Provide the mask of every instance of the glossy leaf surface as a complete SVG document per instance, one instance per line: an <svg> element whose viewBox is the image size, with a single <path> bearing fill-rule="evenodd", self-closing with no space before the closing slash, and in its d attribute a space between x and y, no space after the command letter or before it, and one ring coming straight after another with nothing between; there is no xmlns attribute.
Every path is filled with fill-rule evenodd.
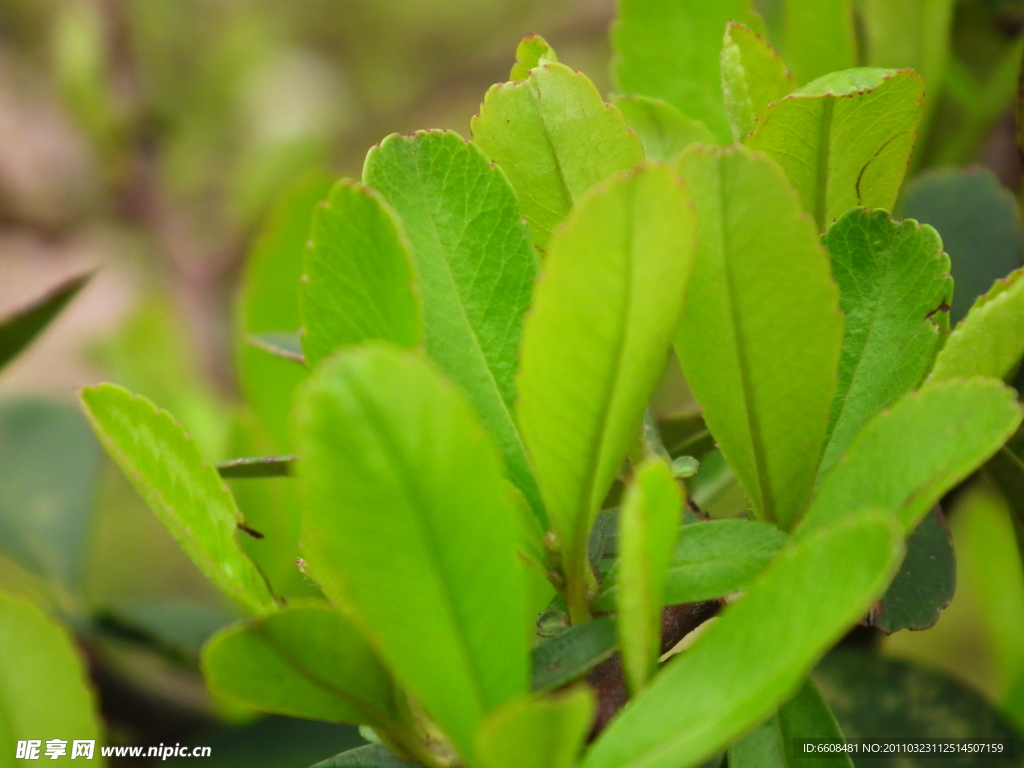
<svg viewBox="0 0 1024 768"><path fill-rule="evenodd" d="M675 107L662 100L633 95L615 97L614 103L623 115L629 128L640 137L646 160L671 160L676 158L682 150L693 143L714 143L714 136L704 124L685 115Z"/></svg>
<svg viewBox="0 0 1024 768"><path fill-rule="evenodd" d="M594 695L588 687L579 687L555 696L529 696L509 702L489 716L482 726L478 739L478 750L484 768L573 768L585 737L590 729L594 711Z"/></svg>
<svg viewBox="0 0 1024 768"><path fill-rule="evenodd" d="M88 282L93 274L89 272L69 279L54 287L43 296L0 320L0 369L10 362L23 350L49 325Z"/></svg>
<svg viewBox="0 0 1024 768"><path fill-rule="evenodd" d="M771 48L764 39L742 24L731 22L727 25L721 57L721 72L725 108L734 140L742 142L753 129L756 119L767 106L791 93L793 89L793 78L778 53Z"/></svg>
<svg viewBox="0 0 1024 768"><path fill-rule="evenodd" d="M852 0L785 0L787 60L799 85L804 85L822 76L856 67L858 62L858 52Z"/></svg>

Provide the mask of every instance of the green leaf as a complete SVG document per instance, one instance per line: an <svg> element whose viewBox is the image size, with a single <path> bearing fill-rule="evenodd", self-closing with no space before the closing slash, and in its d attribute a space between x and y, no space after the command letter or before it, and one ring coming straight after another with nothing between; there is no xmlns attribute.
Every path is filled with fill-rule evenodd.
<svg viewBox="0 0 1024 768"><path fill-rule="evenodd" d="M115 385L103 384L81 390L79 398L86 415L102 445L122 470L137 491L204 575L247 610L254 612L274 606L274 601L262 576L240 548L236 538L237 527L244 522L231 494L212 465L205 463L195 442L167 412L158 409L149 401Z"/></svg>
<svg viewBox="0 0 1024 768"><path fill-rule="evenodd" d="M977 376L1004 378L1013 373L1024 354L1024 270L1017 270L1002 280L998 280L989 292L977 300L971 310L950 335L935 361L928 381L935 382Z"/></svg>
<svg viewBox="0 0 1024 768"><path fill-rule="evenodd" d="M478 739L478 750L484 768L573 768L584 740L591 727L595 708L594 694L588 687L582 686L556 696L527 696L509 702L490 715L482 726Z"/></svg>
<svg viewBox="0 0 1024 768"><path fill-rule="evenodd" d="M990 170L978 168L935 171L923 175L907 187L904 215L932 226L938 231L951 260L951 274L956 285L949 317L951 324L956 324L965 317L976 300L990 290L994 282L1021 267L1024 245L1016 199Z"/></svg>
<svg viewBox="0 0 1024 768"><path fill-rule="evenodd" d="M768 106L791 93L793 89L793 77L777 52L770 47L764 39L742 24L731 22L727 25L721 56L721 72L725 109L732 131L733 138L741 143L753 129L756 119Z"/></svg>
<svg viewBox="0 0 1024 768"><path fill-rule="evenodd" d="M942 242L933 228L912 221L896 222L885 212L854 209L843 215L822 238L832 260L833 274L840 287L840 306L845 319L844 340L839 369L839 381L831 412L829 435L818 476L823 476L846 450L865 424L877 413L920 385L932 364L948 330L948 309L954 287L949 275L949 259L942 251Z"/></svg>
<svg viewBox="0 0 1024 768"><path fill-rule="evenodd" d="M307 359L302 349L300 337L300 332L268 332L264 333L251 335L248 340L251 345L275 357L295 363L305 367L307 363Z"/></svg>
<svg viewBox="0 0 1024 768"><path fill-rule="evenodd" d="M291 361L278 359L250 345L249 337L270 333L290 333L300 328L302 322L299 304L300 279L303 271L303 250L309 234L311 220L316 204L327 196L333 180L325 174L315 172L298 181L281 195L248 256L242 278L237 307L235 356L241 390L245 397L259 415L274 441L272 450L287 451L290 447L288 421L295 387L307 377L307 372Z"/></svg>
<svg viewBox="0 0 1024 768"><path fill-rule="evenodd" d="M929 385L900 399L892 408L879 414L867 424L821 484L801 527L801 535L845 515L851 510L872 506L888 510L897 516L908 534L947 491L979 467L1001 447L1021 423L1022 414L1013 390L992 378Z"/></svg>
<svg viewBox="0 0 1024 768"><path fill-rule="evenodd" d="M231 460L217 463L216 468L221 477L231 479L277 477L290 476L291 468L296 459L295 455L284 455L285 456L250 457Z"/></svg>
<svg viewBox="0 0 1024 768"><path fill-rule="evenodd" d="M684 499L669 467L661 459L650 459L639 467L623 502L618 531L618 559L616 569L616 593L617 624L626 679L632 694L639 692L656 671L660 654L663 599L667 571L681 522Z"/></svg>
<svg viewBox="0 0 1024 768"><path fill-rule="evenodd" d="M720 598L747 587L768 565L785 543L786 535L769 523L734 519L695 523L681 527L666 574L664 601L666 605L684 604ZM595 606L603 610L613 610L616 600L617 584L612 580Z"/></svg>
<svg viewBox="0 0 1024 768"><path fill-rule="evenodd" d="M552 241L544 277L538 285L523 337L517 413L554 529L560 539L574 623L585 619L588 583L594 588L587 560L587 542L591 524L639 430L647 404L663 372L693 261L694 227L690 195L668 165L650 165L616 178L584 199Z"/></svg>
<svg viewBox="0 0 1024 768"><path fill-rule="evenodd" d="M689 0L685 2L665 2L661 0L620 0L618 24L613 27L612 40L614 52L613 73L618 92L664 99L688 116L704 123L723 144L732 140L721 89L720 58L723 37L728 21L754 22L750 0Z"/></svg>
<svg viewBox="0 0 1024 768"><path fill-rule="evenodd" d="M785 0L786 32L786 57L798 84L803 85L828 74L857 67L858 58L857 43L853 9L851 0Z"/></svg>
<svg viewBox="0 0 1024 768"><path fill-rule="evenodd" d="M808 497L823 442L833 396L842 335L842 319L838 311L838 292L831 278L827 256L818 241L813 224L800 212L799 203L777 165L743 148L725 149L694 147L681 156L679 168L690 185L697 208L699 253L675 345L690 387L703 407L704 419L745 488L757 516L791 529Z"/></svg>
<svg viewBox="0 0 1024 768"><path fill-rule="evenodd" d="M68 755L62 760L70 760L72 741L77 740L94 740L102 743L102 732L95 710L96 704L87 679L85 665L76 652L72 639L65 630L32 605L5 593L0 593L0 752L8 765L14 764L18 741L27 740L61 739L68 741ZM38 756L44 760L45 743L40 746ZM96 744L94 755L99 758L100 744Z"/></svg>
<svg viewBox="0 0 1024 768"><path fill-rule="evenodd" d="M418 299L414 287L410 250L394 216L375 192L356 182L342 180L333 187L327 199L319 203L314 214L304 258L304 272L301 280L300 303L303 330L302 347L310 365L316 365L336 349L368 340L383 339L411 349L419 344L422 333Z"/></svg>
<svg viewBox="0 0 1024 768"><path fill-rule="evenodd" d="M451 131L431 131L408 136L391 135L368 153L364 170L364 182L376 189L397 213L409 238L417 269L424 316L425 345L429 355L447 375L461 385L502 451L510 478L543 519L543 507L512 413L515 391L514 381L521 329L537 271L536 259L514 192L501 170L490 164L478 148Z"/></svg>
<svg viewBox="0 0 1024 768"><path fill-rule="evenodd" d="M311 768L420 768L416 764L410 763L398 758L384 746L373 744L347 751L316 764Z"/></svg>
<svg viewBox="0 0 1024 768"><path fill-rule="evenodd" d="M593 620L574 626L537 646L532 652L532 690L537 691L558 688L581 677L613 654L617 646L616 626L610 617L600 617Z"/></svg>
<svg viewBox="0 0 1024 768"><path fill-rule="evenodd" d="M70 405L60 402L31 399L17 399L0 404L0 529L0 551L70 596L79 594L84 560L90 543L91 523L101 468L101 451L80 413Z"/></svg>
<svg viewBox="0 0 1024 768"><path fill-rule="evenodd" d="M823 739L843 741L844 737L832 713L811 681L807 681L796 695L760 726L728 749L729 768L787 768L799 766L806 768L853 768L853 763L849 755L813 756L794 753L794 739Z"/></svg>
<svg viewBox="0 0 1024 768"><path fill-rule="evenodd" d="M402 717L397 693L389 676L357 629L338 611L325 605L306 604L290 607L248 622L233 624L212 637L203 650L202 667L211 692L264 711L319 720L367 724L386 729L398 729Z"/></svg>
<svg viewBox="0 0 1024 768"><path fill-rule="evenodd" d="M861 68L824 76L768 107L759 118L747 145L768 154L782 166L799 195L805 211L812 215L821 231L852 207L893 209L914 143L915 132L923 116L924 83L916 72Z"/></svg>
<svg viewBox="0 0 1024 768"><path fill-rule="evenodd" d="M633 167L643 160L643 149L637 136L628 130L624 118L615 107L606 104L593 83L582 74L560 63L548 62L533 70L525 81L494 85L487 93L479 113L471 122L473 138L490 159L501 167L514 187L531 229L535 245L545 252L551 232L590 189L616 173Z"/></svg>
<svg viewBox="0 0 1024 768"><path fill-rule="evenodd" d="M520 42L516 52L516 63L511 70L510 81L524 80L530 76L530 71L546 62L559 62L555 51L542 36L533 34L526 37Z"/></svg>
<svg viewBox="0 0 1024 768"><path fill-rule="evenodd" d="M742 598L730 605L689 650L673 658L645 690L604 731L582 761L582 768L685 768L697 765L758 724L796 691L819 656L858 620L870 603L880 595L898 567L902 553L902 533L888 513L866 510L818 532L814 537L788 545Z"/></svg>
<svg viewBox="0 0 1024 768"><path fill-rule="evenodd" d="M298 409L299 474L307 501L301 536L309 569L330 598L350 607L394 675L408 687L468 760L472 756L473 734L487 711L528 689L523 573L516 557L518 520L502 484L499 459L463 395L418 355L374 342L332 357L317 370L300 397Z"/></svg>
<svg viewBox="0 0 1024 768"><path fill-rule="evenodd" d="M689 118L677 109L663 100L633 95L613 97L613 101L625 119L627 124L640 138L646 160L673 160L688 146L693 143L714 144L714 137L705 125L699 121Z"/></svg>
<svg viewBox="0 0 1024 768"><path fill-rule="evenodd" d="M903 629L922 630L935 626L943 609L952 601L956 586L956 559L951 534L939 507L935 507L919 524L906 541L907 553L899 571L885 594L869 615L869 623L890 634Z"/></svg>
<svg viewBox="0 0 1024 768"><path fill-rule="evenodd" d="M38 336L60 313L92 277L93 273L89 272L65 280L34 301L0 320L0 368L6 366Z"/></svg>

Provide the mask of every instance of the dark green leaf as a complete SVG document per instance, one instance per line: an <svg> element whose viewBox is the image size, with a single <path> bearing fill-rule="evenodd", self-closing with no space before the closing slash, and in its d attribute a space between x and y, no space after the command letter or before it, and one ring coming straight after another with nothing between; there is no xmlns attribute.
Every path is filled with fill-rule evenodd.
<svg viewBox="0 0 1024 768"><path fill-rule="evenodd" d="M714 143L714 136L702 122L687 117L675 107L662 100L633 95L615 97L613 101L623 115L629 128L639 135L646 160L673 160L691 143Z"/></svg>
<svg viewBox="0 0 1024 768"><path fill-rule="evenodd" d="M247 478L257 478L290 476L292 464L297 460L294 455L279 456L241 458L218 463L215 465L221 477L230 479Z"/></svg>
<svg viewBox="0 0 1024 768"><path fill-rule="evenodd" d="M532 689L538 691L556 688L578 679L613 654L617 646L615 622L610 617L601 617L573 627L536 647L532 652Z"/></svg>
<svg viewBox="0 0 1024 768"><path fill-rule="evenodd" d="M33 302L0 320L0 368L4 367L32 342L35 337L47 327L92 277L93 273L89 272L69 279L61 283Z"/></svg>
<svg viewBox="0 0 1024 768"><path fill-rule="evenodd" d="M372 744L342 753L312 766L311 768L419 768L416 764L410 763L398 758L384 746Z"/></svg>

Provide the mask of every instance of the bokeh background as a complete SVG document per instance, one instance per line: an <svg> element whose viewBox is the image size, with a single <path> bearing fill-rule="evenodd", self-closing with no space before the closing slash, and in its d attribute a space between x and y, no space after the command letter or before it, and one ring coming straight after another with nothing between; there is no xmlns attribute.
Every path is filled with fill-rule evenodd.
<svg viewBox="0 0 1024 768"><path fill-rule="evenodd" d="M67 277L94 269L93 279L61 317L0 378L0 588L29 595L63 618L76 633L96 684L112 744L181 743L213 745L212 766L304 767L360 741L350 728L264 717L216 699L205 690L196 666L201 641L235 614L203 579L99 449L73 403L75 387L110 379L146 395L181 419L211 461L281 450L288 441L275 426L252 427L269 406L246 398L246 377L261 376L261 353L245 343L249 331L289 331L278 319L253 317L239 296L264 242L303 234L286 216L290 200L318 194L332 178L358 176L366 149L389 133L447 127L465 135L488 85L506 80L517 42L527 33L543 33L566 63L587 73L604 93L610 90L608 29L615 0L0 0L0 317ZM903 214L937 226L953 259L956 321L995 279L1022 265L1024 250L1019 214L1020 166L1015 118L1024 7L1018 0L964 0L955 4L950 58L928 64L929 111L901 205ZM1024 722L1016 684L1024 675L1024 584L1009 501L978 476L944 502L958 556L958 594L934 629L879 639L887 653L936 666L976 687ZM256 518L291 502L286 479L235 483L242 510ZM693 408L678 377L669 376L658 401L664 417ZM873 65L911 66L922 56L897 44L865 54ZM705 500L719 515L742 511L743 500L727 481ZM779 1L759 2L773 43L785 52ZM301 573L281 574L301 593Z"/></svg>

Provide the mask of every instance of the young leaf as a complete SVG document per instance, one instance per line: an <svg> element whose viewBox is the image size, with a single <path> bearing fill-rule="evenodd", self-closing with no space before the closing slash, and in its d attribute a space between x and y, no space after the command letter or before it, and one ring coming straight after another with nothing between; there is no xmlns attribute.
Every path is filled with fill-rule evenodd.
<svg viewBox="0 0 1024 768"><path fill-rule="evenodd" d="M544 38L539 35L529 35L522 40L517 48L516 55L516 62L510 73L510 81L524 80L529 77L531 70L541 65L544 61L553 62L558 62L557 54Z"/></svg>
<svg viewBox="0 0 1024 768"><path fill-rule="evenodd" d="M935 230L912 221L894 222L885 211L854 209L843 215L822 238L832 260L833 274L840 287L840 307L845 318L844 343L839 368L839 381L831 412L830 428L819 474L823 478L863 427L874 415L920 385L942 344L948 325L948 309L954 287L949 275L949 259Z"/></svg>
<svg viewBox="0 0 1024 768"><path fill-rule="evenodd" d="M299 397L297 419L301 461L298 468L306 499L302 538L308 567L329 597L352 607L363 629L397 678L408 687L467 759L472 757L474 732L487 711L528 689L523 575L516 557L518 521L504 488L497 456L460 390L448 383L422 357L376 342L334 356L320 367Z"/></svg>
<svg viewBox="0 0 1024 768"><path fill-rule="evenodd" d="M618 531L619 552L616 580L617 625L626 679L633 695L639 692L656 671L660 653L663 599L666 574L681 521L684 500L669 466L659 459L653 457L640 466L623 502Z"/></svg>
<svg viewBox="0 0 1024 768"><path fill-rule="evenodd" d="M929 377L930 382L977 376L1004 378L1012 373L1024 355L1024 270L1017 270L1002 280L997 281L989 292L977 300L970 311L949 336L945 345L939 353Z"/></svg>
<svg viewBox="0 0 1024 768"><path fill-rule="evenodd" d="M662 100L633 95L615 97L613 101L623 115L629 128L639 136L647 160L673 160L688 146L693 143L714 144L714 137L703 123L687 117L676 108Z"/></svg>
<svg viewBox="0 0 1024 768"><path fill-rule="evenodd" d="M980 466L1001 447L1021 423L1022 414L1013 390L992 378L934 384L906 395L889 410L881 412L867 424L821 484L801 527L801 536L846 514L851 510L871 506L889 510L898 517L908 535L942 495Z"/></svg>
<svg viewBox="0 0 1024 768"><path fill-rule="evenodd" d="M85 285L91 278L93 273L89 272L64 281L33 302L0 320L0 368L4 367L31 343L60 313Z"/></svg>
<svg viewBox="0 0 1024 768"><path fill-rule="evenodd" d="M664 599L666 605L690 603L720 598L747 587L767 566L785 543L787 536L774 526L763 522L734 519L695 523L681 527L666 573ZM595 607L601 610L615 610L618 588L614 573Z"/></svg>
<svg viewBox="0 0 1024 768"><path fill-rule="evenodd" d="M203 574L248 611L257 612L275 605L263 577L240 548L236 538L238 526L245 523L231 494L212 465L205 463L195 442L167 412L158 409L149 401L115 385L103 384L81 390L79 398L85 413L102 445L141 496Z"/></svg>
<svg viewBox="0 0 1024 768"><path fill-rule="evenodd" d="M594 694L588 687L582 686L555 696L527 696L511 701L492 713L482 725L478 739L478 751L484 768L573 768L584 740L591 727L595 707Z"/></svg>
<svg viewBox="0 0 1024 768"><path fill-rule="evenodd" d="M324 604L309 603L284 609L248 622L232 624L208 641L202 653L202 665L207 684L214 693L261 710L290 716L337 722L345 722L397 730L402 717L396 691L389 676L357 629L338 611Z"/></svg>
<svg viewBox="0 0 1024 768"><path fill-rule="evenodd" d="M593 588L587 557L587 539L594 518L632 442L636 439L647 403L662 374L692 265L694 226L689 193L670 167L653 164L616 178L584 199L552 241L544 277L538 286L523 336L517 415L555 531L560 539L574 623L587 618L588 580Z"/></svg>
<svg viewBox="0 0 1024 768"><path fill-rule="evenodd" d="M683 768L696 766L757 724L794 693L819 656L855 622L872 601L879 596L898 567L902 553L902 533L896 521L888 514L867 509L819 532L812 538L788 545L741 599L731 604L690 650L676 656L638 697L605 730L583 759L581 768Z"/></svg>
<svg viewBox="0 0 1024 768"><path fill-rule="evenodd" d="M764 39L742 24L731 22L727 25L721 56L721 72L725 109L732 131L733 138L741 143L753 129L756 119L768 106L791 93L793 89L793 78L778 53L771 48Z"/></svg>
<svg viewBox="0 0 1024 768"><path fill-rule="evenodd" d="M858 56L852 0L785 0L787 59L799 85L803 85L828 74L857 67Z"/></svg>
<svg viewBox="0 0 1024 768"><path fill-rule="evenodd" d="M667 3L662 0L620 0L618 24L613 27L612 40L614 52L613 73L618 92L663 99L687 115L704 123L723 144L732 141L721 89L720 60L723 35L729 21L754 23L750 0L694 0Z"/></svg>
<svg viewBox="0 0 1024 768"><path fill-rule="evenodd" d="M397 757L385 747L377 744L372 744L350 750L316 764L311 768L422 768L418 764L410 763Z"/></svg>
<svg viewBox="0 0 1024 768"><path fill-rule="evenodd" d="M812 223L800 211L799 202L777 165L745 148L725 149L695 147L683 153L678 166L691 187L697 209L699 255L676 340L676 350L692 390L703 407L704 420L742 482L757 515L787 530L793 526L809 494L824 437L833 394L842 333L842 318L838 311L838 293Z"/></svg>
<svg viewBox="0 0 1024 768"><path fill-rule="evenodd" d="M821 231L852 207L892 209L899 191L923 113L924 84L916 72L875 69L853 69L824 76L768 107L761 115L747 143L751 148L767 153L780 164L799 193L804 209L812 215Z"/></svg>
<svg viewBox="0 0 1024 768"><path fill-rule="evenodd" d="M616 648L617 642L615 623L608 616L599 618L574 626L536 647L532 652L532 690L538 691L556 688L578 679L612 655Z"/></svg>
<svg viewBox="0 0 1024 768"><path fill-rule="evenodd" d="M5 754L4 763L14 765L19 741L56 738L68 741L69 753L72 740L102 740L102 731L95 712L95 699L87 681L85 668L68 633L33 605L5 593L0 593L0 725L0 753ZM44 758L42 744L36 759ZM94 753L98 758L100 751L97 744Z"/></svg>
<svg viewBox="0 0 1024 768"><path fill-rule="evenodd" d="M408 246L393 215L376 193L359 183L343 180L333 187L327 199L320 202L315 211L304 257L304 271L300 285L300 305L302 321L302 347L309 365L316 365L337 348L369 340L382 339L410 349L420 343L422 333L419 309Z"/></svg>
<svg viewBox="0 0 1024 768"><path fill-rule="evenodd" d="M478 148L451 131L430 131L408 136L391 135L368 153L363 180L378 191L398 215L411 244L419 279L424 315L426 351L442 370L462 387L501 449L510 478L543 519L540 496L511 413L515 396L514 380L521 329L538 267L513 189L502 171L490 164Z"/></svg>
<svg viewBox="0 0 1024 768"><path fill-rule="evenodd" d="M605 103L593 83L584 75L556 62L548 62L533 70L527 80L495 85L487 92L479 114L471 123L473 138L490 159L504 170L516 191L532 232L535 245L545 252L552 229L565 219L572 207L593 187L616 173L633 167L643 160L643 149L637 136L628 130L624 119L616 108Z"/></svg>
<svg viewBox="0 0 1024 768"><path fill-rule="evenodd" d="M741 740L731 745L728 751L729 768L855 768L851 758L845 754L808 755L795 753L794 739L825 739L842 743L844 737L834 716L811 681L807 680L798 694L761 725Z"/></svg>

